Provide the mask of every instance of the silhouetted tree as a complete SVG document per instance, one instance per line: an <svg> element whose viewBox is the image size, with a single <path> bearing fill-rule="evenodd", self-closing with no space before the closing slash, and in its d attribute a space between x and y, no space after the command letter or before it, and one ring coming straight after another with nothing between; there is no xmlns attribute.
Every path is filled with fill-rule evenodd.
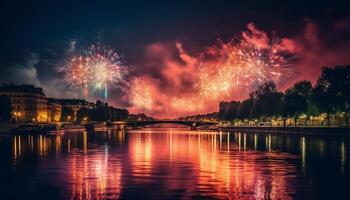
<svg viewBox="0 0 350 200"><path fill-rule="evenodd" d="M331 98L334 98L335 104L335 108L337 112L344 112L345 121L347 126L349 126L350 103L350 65L347 66L337 66L330 70L329 74L330 75L326 77L330 84L328 90L331 96Z"/></svg>
<svg viewBox="0 0 350 200"><path fill-rule="evenodd" d="M254 102L254 113L255 117L269 117L278 116L280 113L280 109L282 102L282 98L283 94L277 91L276 85L272 82L268 82L258 86L258 88L254 91L250 94L250 95Z"/></svg>
<svg viewBox="0 0 350 200"><path fill-rule="evenodd" d="M110 120L113 121L123 121L127 120L129 114L128 110L124 109L120 109L112 107L109 108L110 112Z"/></svg>
<svg viewBox="0 0 350 200"><path fill-rule="evenodd" d="M6 122L10 121L11 117L11 111L12 113L11 105L11 101L9 97L5 95L1 95L0 98L0 121Z"/></svg>
<svg viewBox="0 0 350 200"><path fill-rule="evenodd" d="M90 111L90 109L83 107L84 108L80 108L77 112L77 114L76 121L80 123L81 122L85 119L83 118L89 118L87 119L91 120Z"/></svg>
<svg viewBox="0 0 350 200"><path fill-rule="evenodd" d="M350 66L337 66L333 68L326 67L322 68L322 73L317 82L314 88L312 88L312 84L308 81L301 81L295 84L285 92L285 94L278 92L274 83L270 81L259 86L250 94L250 98L242 102L238 102L234 101L230 102L220 102L218 115L217 115L220 120L242 119L241 120L256 118L266 118L281 116L285 124L288 117L293 117L296 125L298 119L301 114L306 114L305 125L310 116L314 116L320 113L327 113L327 125L330 126L330 115L338 113L344 114L346 125L349 126L350 104Z"/></svg>
<svg viewBox="0 0 350 200"><path fill-rule="evenodd" d="M284 126L285 124L285 117L290 117L294 118L294 123L296 127L297 125L297 121L300 115L304 113L307 114L307 112L309 105L311 105L310 99L312 92L312 86L310 82L308 81L302 81L295 83L292 87L287 90L286 91L283 100L283 111L282 111L284 119Z"/></svg>
<svg viewBox="0 0 350 200"><path fill-rule="evenodd" d="M253 100L249 98L249 99L243 101L239 106L237 117L238 119L242 120L249 119L253 118Z"/></svg>
<svg viewBox="0 0 350 200"><path fill-rule="evenodd" d="M294 93L302 96L306 99L309 100L311 98L312 92L312 85L310 81L303 80L305 81L300 81L294 84L292 88L289 89L290 91Z"/></svg>
<svg viewBox="0 0 350 200"><path fill-rule="evenodd" d="M219 106L218 119L221 120L227 120L227 115L229 102L220 102Z"/></svg>
<svg viewBox="0 0 350 200"><path fill-rule="evenodd" d="M297 120L301 114L307 110L307 100L302 96L288 89L284 97L284 112L283 110L284 115L290 117L294 118L294 121L296 127L297 125Z"/></svg>
<svg viewBox="0 0 350 200"><path fill-rule="evenodd" d="M129 113L127 109L113 108L115 107L110 106L109 107L107 103L100 102L102 101L97 101L96 103L96 107L89 110L89 116L91 121L99 121L103 122L110 121L120 121L127 120L128 118Z"/></svg>
<svg viewBox="0 0 350 200"><path fill-rule="evenodd" d="M131 121L142 121L155 120L154 118L146 115L147 114L141 113L139 114L130 114L128 115L128 119L126 120Z"/></svg>
<svg viewBox="0 0 350 200"><path fill-rule="evenodd" d="M70 121L70 122L74 121L74 117L75 113L73 109L68 107L62 107L61 114L61 120L64 121Z"/></svg>
<svg viewBox="0 0 350 200"><path fill-rule="evenodd" d="M237 118L238 110L240 104L241 103L236 101L232 101L228 104L228 108L227 108L228 110L226 118L226 120L230 120L229 121L233 120Z"/></svg>
<svg viewBox="0 0 350 200"><path fill-rule="evenodd" d="M318 108L314 102L312 101L310 101L310 103L308 105L306 113L308 120L310 117L311 116L316 116L320 114L320 112ZM305 123L306 125L306 120Z"/></svg>
<svg viewBox="0 0 350 200"><path fill-rule="evenodd" d="M330 115L338 111L345 112L345 119L347 126L349 123L350 101L350 93L349 95L350 87L350 66L337 66L333 68L326 67L322 68L322 73L317 82L314 89L313 94L314 92L313 99L320 111L327 113L327 125L330 126Z"/></svg>
<svg viewBox="0 0 350 200"><path fill-rule="evenodd" d="M108 121L109 117L109 107L107 103L104 103L98 100L97 102L96 100L96 107L93 112L94 116L94 121Z"/></svg>

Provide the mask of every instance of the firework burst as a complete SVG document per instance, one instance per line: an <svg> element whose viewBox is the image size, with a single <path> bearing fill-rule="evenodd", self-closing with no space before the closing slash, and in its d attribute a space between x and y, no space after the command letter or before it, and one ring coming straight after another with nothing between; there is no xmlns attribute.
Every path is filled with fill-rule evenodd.
<svg viewBox="0 0 350 200"><path fill-rule="evenodd" d="M108 99L108 94L109 88L113 88L118 87L119 83L123 82L121 68L122 64L120 60L120 56L113 50L100 45L93 45L88 49L88 54L92 61L90 67L93 73L93 78L92 85L93 89L99 91L103 91L105 99Z"/></svg>
<svg viewBox="0 0 350 200"><path fill-rule="evenodd" d="M232 96L231 92L235 92L237 98L241 98L247 95L250 91L255 89L257 86L270 81L274 82L280 88L285 86L291 79L296 74L296 70L294 66L294 57L286 52L280 50L277 38L270 43L263 47L259 47L253 44L250 44L243 41L232 41L226 44L220 43L215 50L215 56L219 57L218 61L214 64L201 66L199 72L197 88L199 89L200 94L204 97L219 98L223 99Z"/></svg>
<svg viewBox="0 0 350 200"><path fill-rule="evenodd" d="M124 81L123 79L122 64L120 60L120 57L114 50L98 44L99 45L91 45L87 50L83 50L76 53L66 60L63 65L57 70L62 73L64 77L63 81L65 86L79 88L83 89L85 95L87 95L90 89L99 93L102 91L105 99L107 100L110 87L111 88L115 88L123 85Z"/></svg>
<svg viewBox="0 0 350 200"><path fill-rule="evenodd" d="M151 88L140 78L136 78L132 81L131 94L131 101L132 103L135 107L147 110L151 110L153 102L152 94L151 92Z"/></svg>
<svg viewBox="0 0 350 200"><path fill-rule="evenodd" d="M72 87L76 87L83 88L85 94L87 95L90 82L91 82L91 68L89 67L91 63L91 59L89 57L81 55L73 55L71 58L66 60L64 65L58 69L64 76L63 79L65 86Z"/></svg>

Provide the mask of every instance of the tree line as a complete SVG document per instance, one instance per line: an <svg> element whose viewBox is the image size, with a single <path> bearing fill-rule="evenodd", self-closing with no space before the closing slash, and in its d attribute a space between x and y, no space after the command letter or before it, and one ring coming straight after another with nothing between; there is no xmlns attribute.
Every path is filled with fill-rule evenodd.
<svg viewBox="0 0 350 200"><path fill-rule="evenodd" d="M343 116L346 126L349 126L350 100L350 66L337 66L332 68L328 67L322 68L322 73L313 87L310 81L301 81L294 84L291 88L287 89L284 93L277 91L276 85L272 82L265 83L257 87L254 91L249 94L249 98L243 101L220 102L219 106L218 119L226 121L244 120L251 121L249 120L267 121L273 119L283 119L283 126L286 126L286 120L290 118L294 119L295 126L297 127L299 116L306 115L305 122L312 116L317 116L322 113L326 114L327 125L330 126L330 115Z"/></svg>
<svg viewBox="0 0 350 200"><path fill-rule="evenodd" d="M90 108L83 107L78 110L75 114L74 110L68 107L62 107L61 116L61 121L78 122L80 123L85 120L92 121L120 121L127 120L129 113L127 109L114 108L114 107L108 105L108 103L104 103L100 101L97 101L95 107L90 109Z"/></svg>

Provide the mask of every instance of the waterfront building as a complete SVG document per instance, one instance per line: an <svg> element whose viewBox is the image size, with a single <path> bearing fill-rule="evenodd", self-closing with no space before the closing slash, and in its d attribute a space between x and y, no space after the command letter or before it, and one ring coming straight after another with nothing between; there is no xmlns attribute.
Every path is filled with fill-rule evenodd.
<svg viewBox="0 0 350 200"><path fill-rule="evenodd" d="M48 122L59 122L61 118L61 113L62 107L59 100L51 98L48 98L47 113L48 118Z"/></svg>
<svg viewBox="0 0 350 200"><path fill-rule="evenodd" d="M35 87L34 85L24 85L26 84L19 85L9 84L5 84L0 87L0 95L5 95L9 97L11 102L11 111L12 109L11 115L13 120L20 122L48 122L47 109L47 98L43 92L42 88Z"/></svg>

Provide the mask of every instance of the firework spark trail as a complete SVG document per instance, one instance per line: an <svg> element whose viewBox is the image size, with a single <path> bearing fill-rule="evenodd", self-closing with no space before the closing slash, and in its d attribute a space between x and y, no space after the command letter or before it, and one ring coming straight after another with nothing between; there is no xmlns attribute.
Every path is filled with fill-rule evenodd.
<svg viewBox="0 0 350 200"><path fill-rule="evenodd" d="M123 79L122 63L119 55L112 49L106 47L100 44L96 45L91 45L88 49L84 51L80 51L72 56L72 58L68 58L64 63L62 67L59 68L59 72L64 74L64 80L65 85L71 87L82 88L86 96L90 88L98 93L102 91L105 99L107 100L109 93L110 88L122 87L127 84Z"/></svg>
<svg viewBox="0 0 350 200"><path fill-rule="evenodd" d="M208 47L208 50L201 53L195 58L190 55L177 43L178 52L182 63L169 55L159 59L163 62L159 66L166 65L162 68L155 68L160 70L158 74L165 77L154 76L152 70L147 71L148 74L139 74L135 68L134 77L125 78L126 71L121 62L120 56L114 50L98 44L77 52L66 60L60 71L64 76L64 82L65 86L78 88L83 90L86 96L89 90L103 95L106 101L109 95L109 90L116 88L129 96L123 96L130 101L133 110L137 112L158 113L166 113L180 115L185 113L192 114L198 112L207 112L209 108L215 108L219 101L241 100L248 97L249 93L265 82L272 81L280 89L289 84L296 74L295 59L291 53L275 38L270 40L266 38L254 43L254 38L248 34L239 39L235 38L227 42L221 42L214 46ZM168 80L167 89L162 88L162 78Z"/></svg>
<svg viewBox="0 0 350 200"><path fill-rule="evenodd" d="M83 88L85 96L88 92L88 88L91 81L91 70L89 66L91 61L90 58L82 55L73 55L72 57L66 60L62 67L59 67L58 70L60 73L64 74L63 81L65 86L70 87L78 87Z"/></svg>
<svg viewBox="0 0 350 200"><path fill-rule="evenodd" d="M282 51L278 47L278 39L273 39L271 43L263 47L261 47L241 41L232 41L226 44L220 43L215 49L216 55L220 58L216 66L206 65L202 66L199 71L198 82L197 86L199 90L200 95L205 98L209 97L213 98L224 99L231 96L231 93L236 92L236 97L241 98L247 95L250 91L254 90L257 86L269 81L273 82L280 88L287 84L296 73L294 65L294 57Z"/></svg>
<svg viewBox="0 0 350 200"><path fill-rule="evenodd" d="M138 108L144 109L147 110L151 110L152 108L153 102L151 90L144 81L140 78L137 78L133 80L131 88L131 100L132 104Z"/></svg>
<svg viewBox="0 0 350 200"><path fill-rule="evenodd" d="M108 92L110 88L118 87L119 83L123 82L122 75L121 67L122 65L120 57L113 49L110 49L100 44L92 45L88 50L88 54L92 61L90 67L93 73L93 78L92 87L97 91L103 91L104 96L107 101L108 96Z"/></svg>
<svg viewBox="0 0 350 200"><path fill-rule="evenodd" d="M199 59L196 67L197 71L194 77L194 86L188 89L187 93L183 91L179 94L176 87L172 89L177 96L168 93L160 92L158 83L146 77L135 78L131 86L131 104L140 111L152 112L160 110L163 112L168 112L174 115L188 114L205 111L209 107L215 107L219 101L236 99L240 100L248 97L249 93L265 82L272 81L280 88L289 83L290 79L294 77L296 71L294 67L294 58L286 52L283 52L279 47L278 39L270 44L260 47L240 40L226 43L222 43L216 47L215 52L211 52L214 56L214 61L207 61ZM163 93L165 96L160 97Z"/></svg>

